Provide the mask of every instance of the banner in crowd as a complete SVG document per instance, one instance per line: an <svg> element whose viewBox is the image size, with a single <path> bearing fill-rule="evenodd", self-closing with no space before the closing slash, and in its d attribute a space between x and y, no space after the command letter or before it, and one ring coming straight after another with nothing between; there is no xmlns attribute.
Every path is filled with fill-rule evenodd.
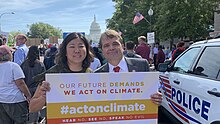
<svg viewBox="0 0 220 124"><path fill-rule="evenodd" d="M80 73L50 74L46 74L46 80L50 83L51 91L47 93L47 124L64 123L98 123L113 124L111 123L130 124L134 123L143 124L157 124L157 105L153 104L150 99L150 95L157 92L159 72L130 72L128 73Z"/></svg>

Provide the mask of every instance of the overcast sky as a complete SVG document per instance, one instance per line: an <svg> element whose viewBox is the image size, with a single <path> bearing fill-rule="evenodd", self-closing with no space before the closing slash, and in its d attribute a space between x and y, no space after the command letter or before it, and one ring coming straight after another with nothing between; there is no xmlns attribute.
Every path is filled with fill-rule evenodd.
<svg viewBox="0 0 220 124"><path fill-rule="evenodd" d="M5 32L16 31L21 31L25 33L29 30L28 24L29 25L40 22L47 23L53 26L61 29L65 32L84 32L89 33L90 25L94 18L94 15L96 15L96 20L100 25L102 32L104 32L106 28L105 20L112 17L115 10L114 7L114 3L110 0L0 0L0 14L7 12L15 12L15 14L5 14L0 18L1 26L1 30Z"/></svg>

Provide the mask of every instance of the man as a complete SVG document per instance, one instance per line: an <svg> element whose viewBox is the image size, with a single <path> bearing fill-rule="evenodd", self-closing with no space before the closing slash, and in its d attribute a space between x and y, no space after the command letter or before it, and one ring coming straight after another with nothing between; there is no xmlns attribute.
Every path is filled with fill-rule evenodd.
<svg viewBox="0 0 220 124"><path fill-rule="evenodd" d="M128 43L127 41L125 45L126 47L126 52L124 56L126 57L133 58L142 58L140 55L136 54L134 50L135 46L134 42L132 41L128 41Z"/></svg>
<svg viewBox="0 0 220 124"><path fill-rule="evenodd" d="M29 49L28 48L25 43L26 43L27 39L26 35L22 34L18 34L16 37L16 46L18 46L16 51L14 53L14 57L13 61L18 64L21 65L22 63L25 59L27 55Z"/></svg>
<svg viewBox="0 0 220 124"><path fill-rule="evenodd" d="M145 72L149 71L149 67L148 62L146 59L142 59L130 58L123 57L123 45L122 37L116 31L112 30L108 30L102 34L99 43L102 50L103 54L107 61L108 62L95 71L96 73L107 72ZM162 96L161 93L156 93L150 96L153 103L158 104L160 104L162 100Z"/></svg>
<svg viewBox="0 0 220 124"><path fill-rule="evenodd" d="M137 54L141 56L143 58L148 60L149 62L150 48L147 44L146 41L146 37L145 36L141 36L139 37L138 38L138 42L139 44L135 51L136 53Z"/></svg>

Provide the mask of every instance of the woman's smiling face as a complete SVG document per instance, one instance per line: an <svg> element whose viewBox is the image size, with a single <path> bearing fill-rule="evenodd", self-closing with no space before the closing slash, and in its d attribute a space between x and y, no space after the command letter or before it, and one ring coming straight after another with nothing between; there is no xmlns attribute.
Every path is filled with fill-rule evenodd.
<svg viewBox="0 0 220 124"><path fill-rule="evenodd" d="M67 45L66 50L66 54L68 63L82 64L83 61L86 57L86 47L83 41L79 38L75 39L74 39L70 41Z"/></svg>

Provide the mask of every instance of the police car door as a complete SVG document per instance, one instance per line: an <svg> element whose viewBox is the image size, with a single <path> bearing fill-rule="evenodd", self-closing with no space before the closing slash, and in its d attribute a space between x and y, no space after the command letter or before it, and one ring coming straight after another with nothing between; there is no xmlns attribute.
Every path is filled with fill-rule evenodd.
<svg viewBox="0 0 220 124"><path fill-rule="evenodd" d="M177 100L178 104L181 104L186 111L187 115L183 116L191 123L202 124L210 124L213 122L218 121L219 124L220 122L220 106L219 108L220 102L220 56L219 52L220 50L220 46L217 46L213 44L210 45L206 45L199 55L198 59L193 63L195 63L193 69L189 74L184 76L180 79L182 84L180 93L175 93L178 98Z"/></svg>
<svg viewBox="0 0 220 124"><path fill-rule="evenodd" d="M163 83L162 83L165 90L163 90L165 94L165 99L163 99L162 105L179 120L183 123L189 123L188 116L189 115L187 110L189 106L188 103L188 98L187 94L185 90L183 90L183 84L186 83L191 87L192 87L197 84L190 84L191 82L190 81L191 76L187 73L192 67L201 49L201 47L194 47L196 48L191 48L186 51L179 56L174 62L172 66L170 71L166 72L161 75L160 76L160 81L161 79Z"/></svg>

